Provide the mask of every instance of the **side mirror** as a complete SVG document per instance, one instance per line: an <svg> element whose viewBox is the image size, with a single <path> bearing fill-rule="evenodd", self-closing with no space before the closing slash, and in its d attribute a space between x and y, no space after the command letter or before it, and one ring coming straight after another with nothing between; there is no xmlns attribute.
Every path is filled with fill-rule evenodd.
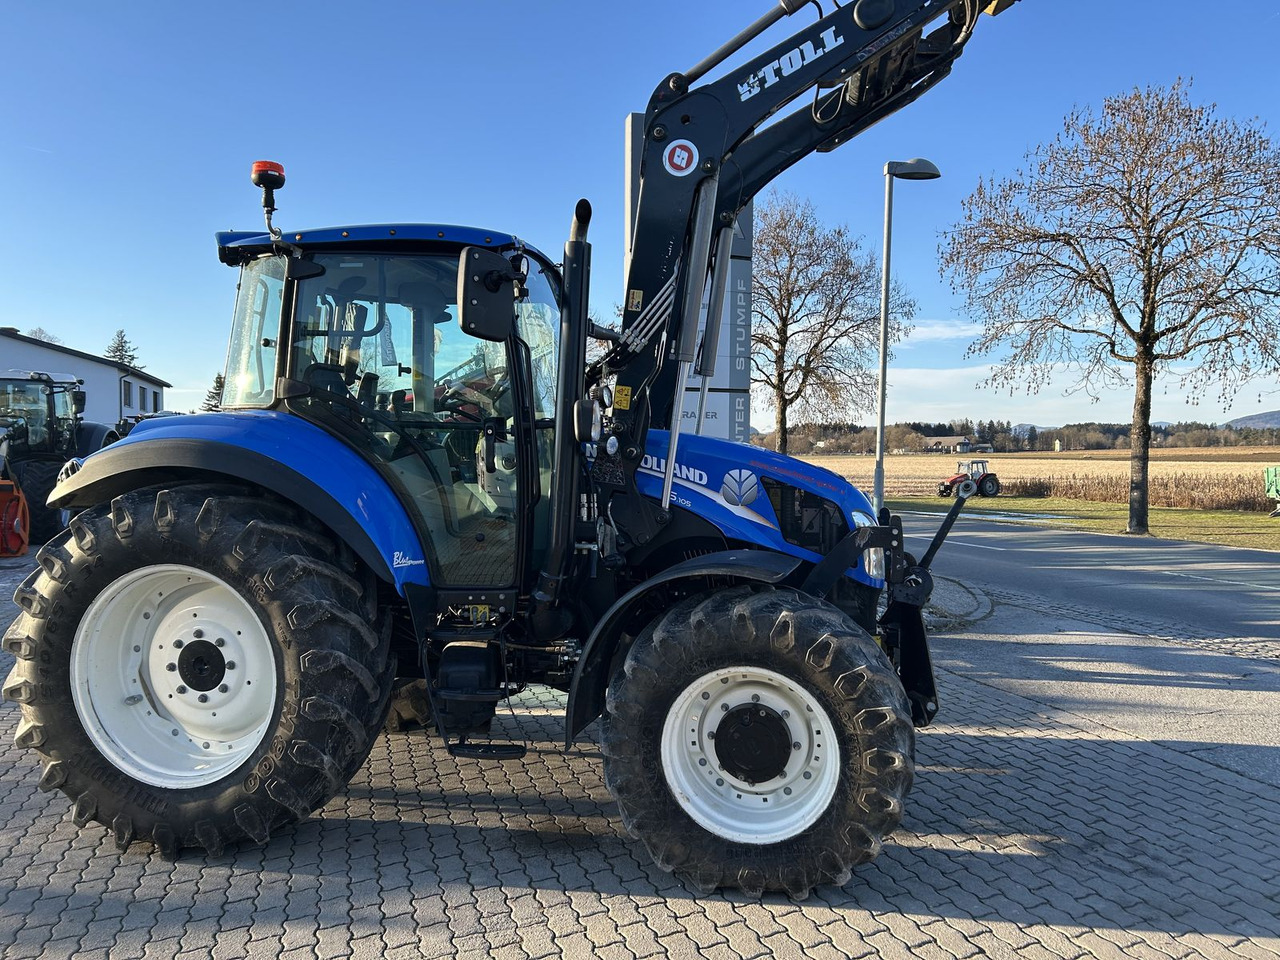
<svg viewBox="0 0 1280 960"><path fill-rule="evenodd" d="M521 279L507 259L500 254L484 248L468 247L461 251L459 266L457 296L459 327L467 334L489 341L503 342L511 335L514 325L515 283Z"/></svg>
<svg viewBox="0 0 1280 960"><path fill-rule="evenodd" d="M85 412L87 399L86 391L82 390L73 390L72 393L73 404L76 414L81 415Z"/></svg>
<svg viewBox="0 0 1280 960"><path fill-rule="evenodd" d="M285 279L295 280L310 279L325 275L326 269L322 264L297 257L289 257L285 263Z"/></svg>

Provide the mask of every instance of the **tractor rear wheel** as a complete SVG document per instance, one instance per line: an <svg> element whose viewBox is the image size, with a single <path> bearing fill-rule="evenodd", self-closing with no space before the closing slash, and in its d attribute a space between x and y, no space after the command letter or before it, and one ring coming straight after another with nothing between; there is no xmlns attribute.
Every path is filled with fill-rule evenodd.
<svg viewBox="0 0 1280 960"><path fill-rule="evenodd" d="M994 497L998 495L1000 490L999 482L996 476L992 474L985 475L979 484L979 493L985 497Z"/></svg>
<svg viewBox="0 0 1280 960"><path fill-rule="evenodd" d="M371 577L346 558L342 549L284 505L233 489L194 486L134 491L81 514L38 554L39 568L15 593L21 612L5 635L2 646L18 659L2 693L23 707L15 740L43 757L42 789L60 789L74 801L74 821L83 828L92 819L110 828L121 850L135 839L152 841L167 858L196 845L217 856L229 843L250 840L264 844L275 829L304 818L335 795L362 764L383 721L390 692L389 631L377 631Z"/></svg>
<svg viewBox="0 0 1280 960"><path fill-rule="evenodd" d="M793 590L740 587L689 598L658 618L641 632L609 686L602 728L605 779L630 833L643 841L656 862L706 893L720 886L740 888L752 895L779 889L800 900L818 883L846 883L852 867L878 855L883 838L897 826L913 777L914 732L905 695L893 669L871 637L835 607Z"/></svg>
<svg viewBox="0 0 1280 960"><path fill-rule="evenodd" d="M62 464L56 461L38 460L12 462L10 469L27 503L29 516L29 543L33 549L53 538L63 527L60 510L49 507L46 502L56 483L57 476Z"/></svg>

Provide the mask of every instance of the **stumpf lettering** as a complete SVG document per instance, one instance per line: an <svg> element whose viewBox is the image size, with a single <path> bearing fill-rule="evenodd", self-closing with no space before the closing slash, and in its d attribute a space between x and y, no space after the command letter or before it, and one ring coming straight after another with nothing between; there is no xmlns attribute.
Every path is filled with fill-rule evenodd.
<svg viewBox="0 0 1280 960"><path fill-rule="evenodd" d="M788 76L816 61L826 53L844 43L844 37L836 33L836 28L832 27L824 30L820 37L821 46L815 46L814 41L806 41L779 58L767 64L738 84L741 101L745 101L778 82L780 78Z"/></svg>

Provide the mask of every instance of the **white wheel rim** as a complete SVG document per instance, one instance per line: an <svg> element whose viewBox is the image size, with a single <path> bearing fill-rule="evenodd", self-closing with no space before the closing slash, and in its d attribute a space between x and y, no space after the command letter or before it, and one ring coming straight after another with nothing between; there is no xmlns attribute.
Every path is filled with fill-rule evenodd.
<svg viewBox="0 0 1280 960"><path fill-rule="evenodd" d="M702 675L684 689L669 709L662 732L661 759L667 783L678 804L696 823L725 840L751 844L772 844L794 837L813 825L830 806L839 781L840 752L833 724L818 700L799 684L773 671L756 667L730 667ZM754 784L724 769L715 746L715 735L726 715L752 705L782 718L793 745L782 774Z"/></svg>
<svg viewBox="0 0 1280 960"><path fill-rule="evenodd" d="M104 757L129 776L157 787L187 789L214 783L241 765L258 748L275 714L278 674L269 636L249 604L222 579L184 564L142 567L118 579L94 599L80 623L72 644L70 674L73 703L85 730Z"/></svg>

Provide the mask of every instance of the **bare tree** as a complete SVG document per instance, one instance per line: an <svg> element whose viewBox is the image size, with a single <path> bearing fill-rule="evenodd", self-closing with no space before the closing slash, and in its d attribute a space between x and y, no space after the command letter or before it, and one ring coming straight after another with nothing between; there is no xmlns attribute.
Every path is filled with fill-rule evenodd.
<svg viewBox="0 0 1280 960"><path fill-rule="evenodd" d="M52 344L63 344L62 338L40 326L27 330L26 336L45 342Z"/></svg>
<svg viewBox="0 0 1280 960"><path fill-rule="evenodd" d="M1068 116L1059 137L1027 154L1027 167L1003 182L981 182L964 204L964 216L941 247L943 268L985 327L970 354L1007 350L990 381L1035 392L1062 366L1078 375L1075 386L1096 398L1099 388L1134 383L1128 533L1148 533L1148 470L1152 384L1161 375L1176 376L1194 400L1214 385L1228 404L1242 382L1280 370L1280 156L1260 123L1220 118L1215 107L1191 104L1187 84L1180 80L1170 88L1148 88L1105 100L1099 115L1082 108Z"/></svg>
<svg viewBox="0 0 1280 960"><path fill-rule="evenodd" d="M858 409L868 409L875 390L879 342L879 269L876 257L862 250L860 238L852 236L845 225L827 229L819 220L813 204L790 194L773 193L756 206L753 275L752 383L772 407L775 415L775 448L787 453L789 424L793 415L818 421L850 420ZM895 287L891 297L891 339L896 342L911 329L908 324L916 305Z"/></svg>

